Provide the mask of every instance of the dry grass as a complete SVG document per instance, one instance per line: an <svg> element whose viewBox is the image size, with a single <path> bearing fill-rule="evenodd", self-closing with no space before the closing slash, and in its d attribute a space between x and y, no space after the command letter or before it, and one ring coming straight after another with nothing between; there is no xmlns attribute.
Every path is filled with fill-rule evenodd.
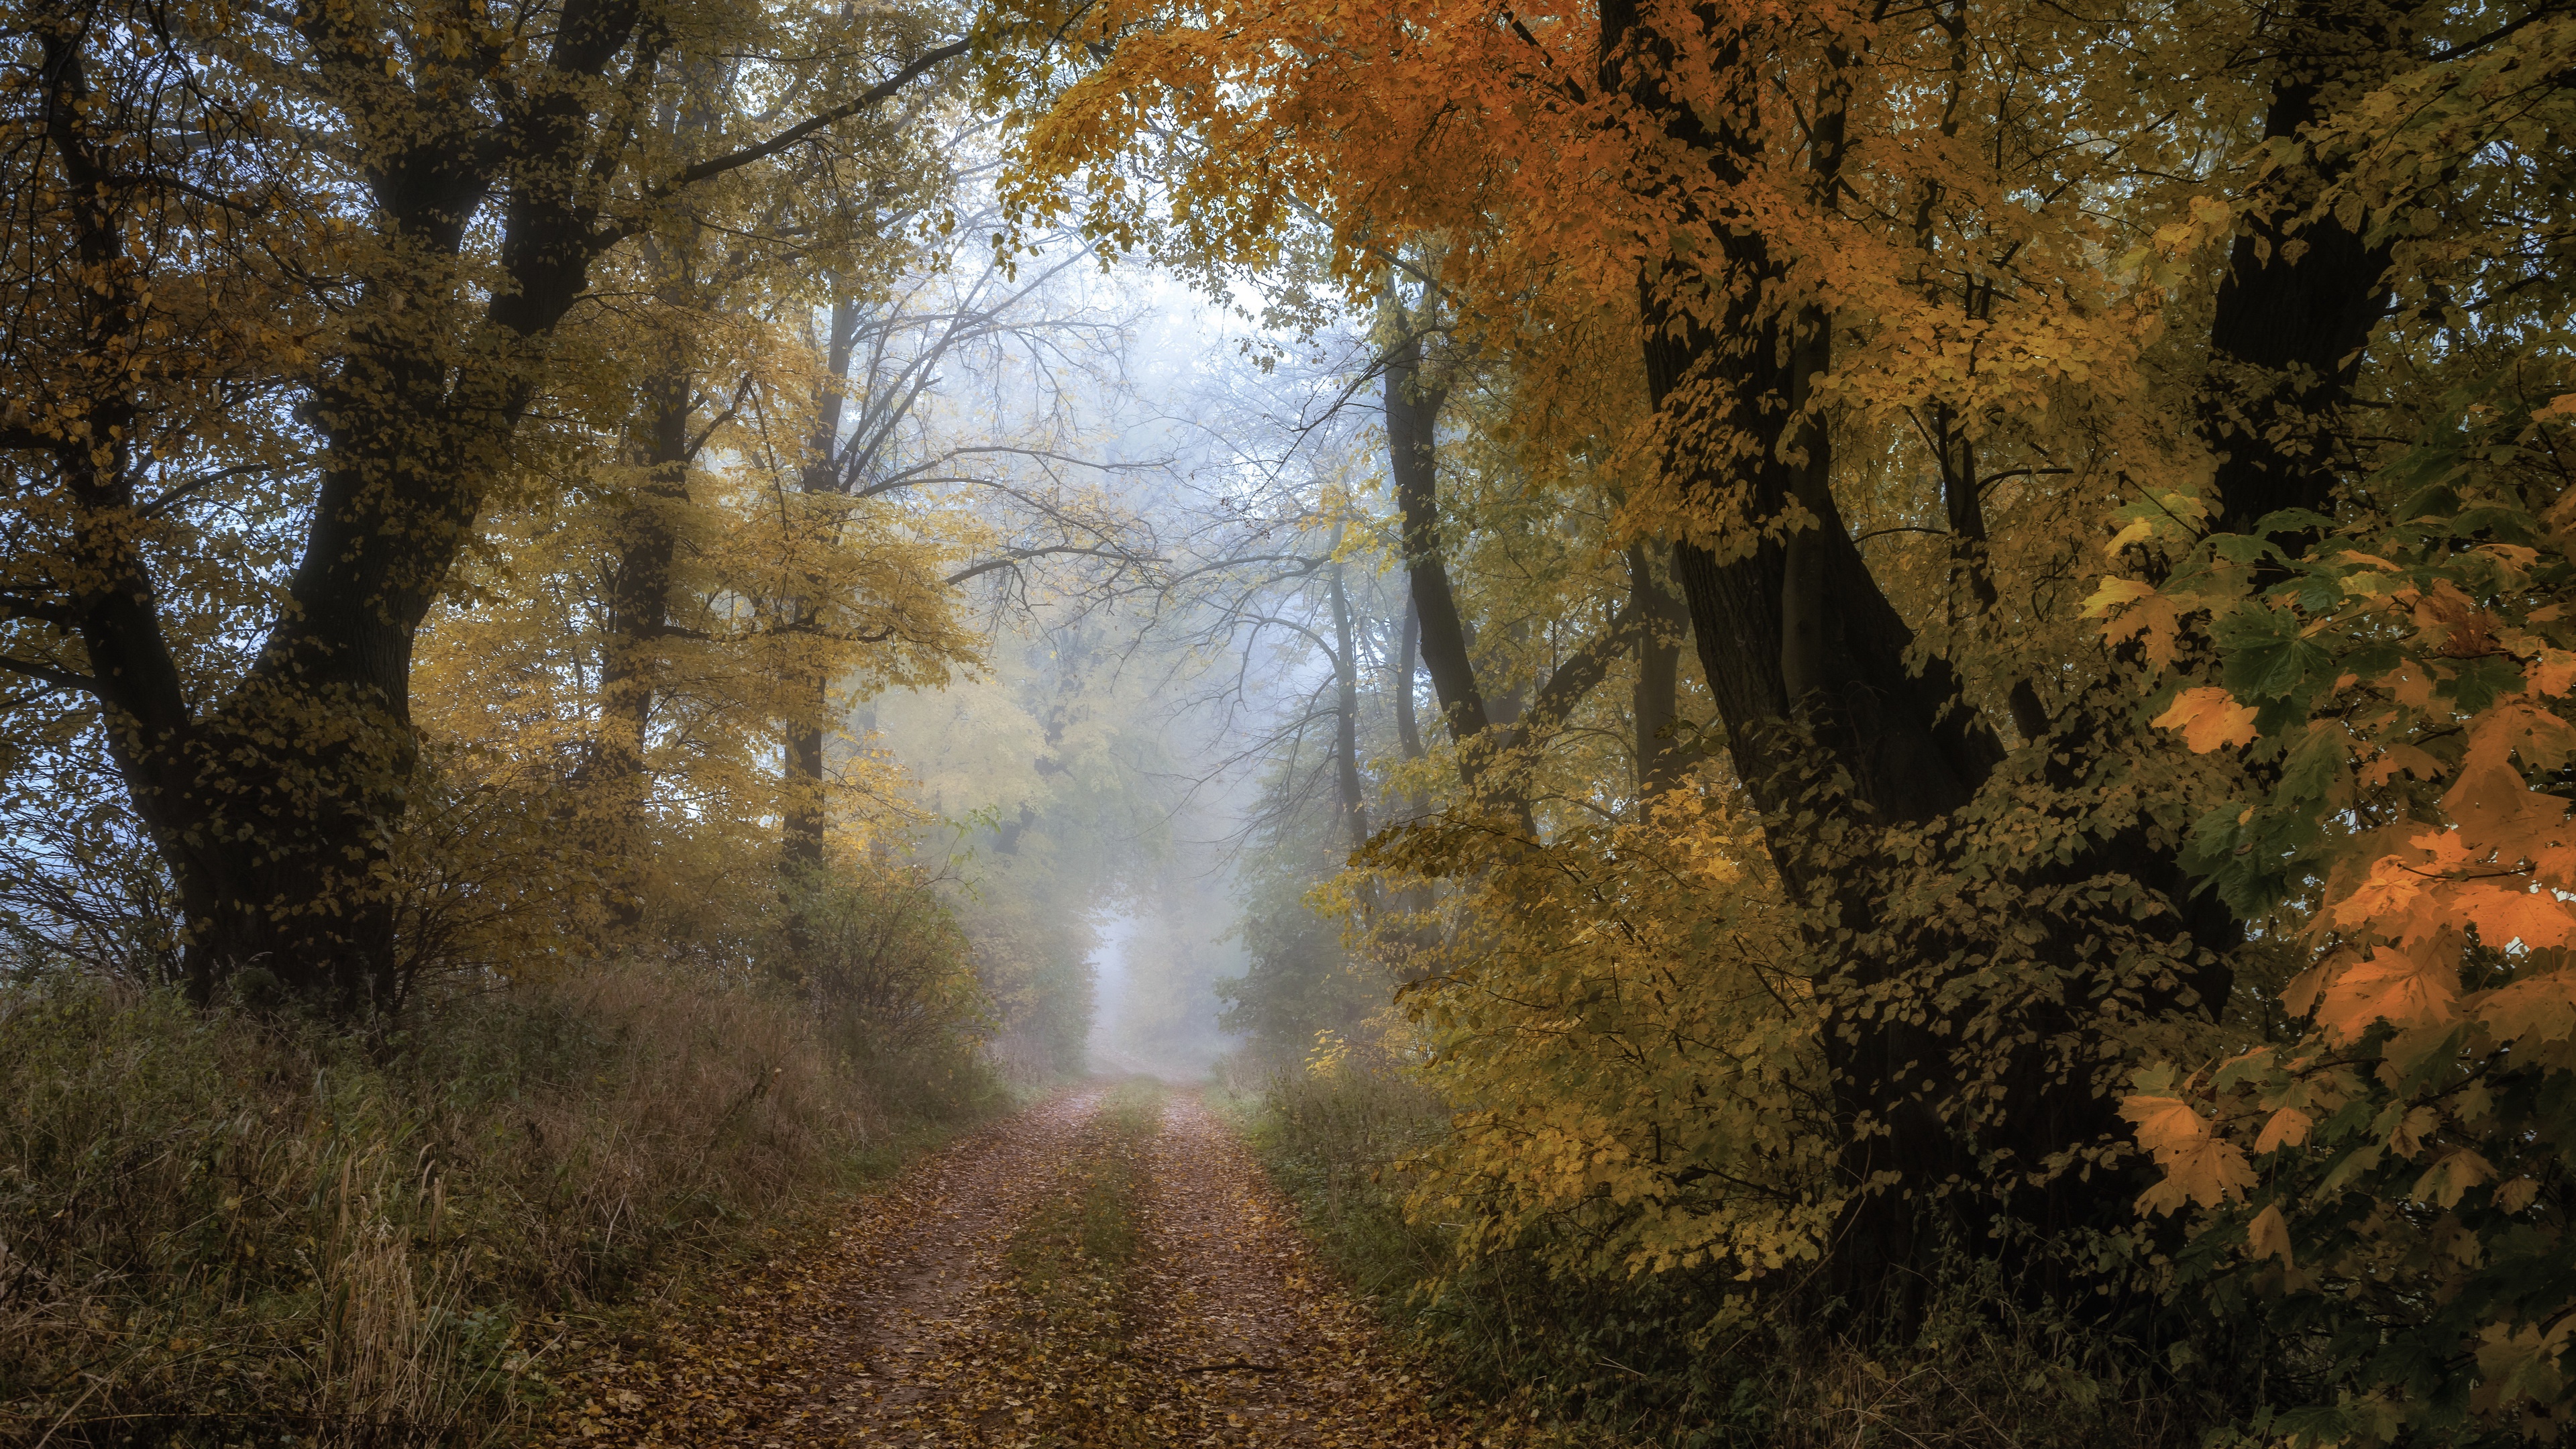
<svg viewBox="0 0 2576 1449"><path fill-rule="evenodd" d="M682 1260L730 1251L811 1199L849 1185L915 1124L888 1118L870 1076L904 1070L915 1111L922 1068L881 1061L864 1073L797 1008L764 994L671 971L631 968L427 1007L396 1037L363 1045L76 978L0 987L0 1442L27 1444L472 1443L501 1430L542 1395L560 1314L626 1297Z"/></svg>

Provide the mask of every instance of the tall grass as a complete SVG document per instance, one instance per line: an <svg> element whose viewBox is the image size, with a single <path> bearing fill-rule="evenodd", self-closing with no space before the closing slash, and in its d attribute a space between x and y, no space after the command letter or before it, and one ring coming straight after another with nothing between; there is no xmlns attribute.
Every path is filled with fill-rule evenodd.
<svg viewBox="0 0 2576 1449"><path fill-rule="evenodd" d="M1406 1160L1436 1149L1448 1131L1448 1107L1390 1063L1357 1057L1329 1073L1235 1061L1219 1074L1223 1098L1275 1180L1303 1208L1307 1227L1340 1269L1401 1332L1433 1352L1461 1388L1553 1428L1568 1443L1696 1449L1849 1449L1902 1444L1926 1449L2176 1449L2196 1444L2227 1415L2215 1395L2170 1373L2148 1346L2018 1305L1999 1285L1966 1279L1938 1286L1924 1327L1904 1342L1865 1341L1798 1320L1787 1301L1707 1270L1605 1280L1552 1275L1531 1252L1501 1252L1468 1262L1456 1254L1451 1224L1406 1210Z"/></svg>
<svg viewBox="0 0 2576 1449"><path fill-rule="evenodd" d="M991 1093L964 1058L858 1060L792 1002L690 973L634 967L423 1006L397 1035L366 1042L230 1012L200 1013L166 995L63 974L0 985L0 1443L30 1444L471 1443L493 1436L542 1396L558 1314L623 1298L683 1260L728 1252L804 1204L855 1183L925 1119L974 1113Z"/></svg>

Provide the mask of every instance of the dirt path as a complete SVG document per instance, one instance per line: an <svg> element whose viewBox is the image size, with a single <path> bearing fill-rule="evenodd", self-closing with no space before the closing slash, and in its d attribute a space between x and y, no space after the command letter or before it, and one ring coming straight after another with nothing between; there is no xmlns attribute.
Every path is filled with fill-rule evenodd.
<svg viewBox="0 0 2576 1449"><path fill-rule="evenodd" d="M750 1446L901 1445L1028 1449L1101 1445L1449 1446L1478 1442L1467 1423L1425 1411L1418 1369L1390 1351L1365 1310L1338 1291L1249 1154L1193 1094L1103 1109L1098 1089L1057 1097L931 1156L882 1193L860 1200L823 1250L774 1265L717 1309L658 1342L594 1351L544 1437L554 1442Z"/></svg>
<svg viewBox="0 0 2576 1449"><path fill-rule="evenodd" d="M1163 1129L1153 1143L1133 1349L1138 1360L1161 1367L1154 1407L1177 1443L1236 1445L1425 1445L1467 1442L1468 1426L1426 1412L1416 1366L1390 1353L1368 1311L1340 1291L1251 1155L1196 1096L1174 1096L1165 1107Z"/></svg>

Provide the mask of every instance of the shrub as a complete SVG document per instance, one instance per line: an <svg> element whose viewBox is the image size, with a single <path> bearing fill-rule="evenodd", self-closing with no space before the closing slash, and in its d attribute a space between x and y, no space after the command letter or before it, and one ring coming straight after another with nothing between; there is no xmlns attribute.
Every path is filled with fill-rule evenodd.
<svg viewBox="0 0 2576 1449"><path fill-rule="evenodd" d="M1337 1048L1310 1065L1260 1069L1238 1060L1220 1074L1257 1151L1335 1263L1405 1335L1434 1352L1460 1387L1546 1422L1575 1442L1716 1449L1825 1449L1878 1443L1982 1449L2083 1444L2099 1449L2181 1449L2227 1418L2226 1405L2176 1372L2154 1345L2025 1305L1988 1263L1930 1287L1924 1324L1903 1341L1865 1341L1796 1318L1788 1294L1764 1295L1707 1267L1642 1273L1584 1272L1568 1266L1598 1259L1538 1235L1585 1230L1579 1219L1526 1230L1511 1244L1473 1244L1418 1195L1411 1165L1451 1144L1452 1108L1395 1062L1365 1048Z"/></svg>

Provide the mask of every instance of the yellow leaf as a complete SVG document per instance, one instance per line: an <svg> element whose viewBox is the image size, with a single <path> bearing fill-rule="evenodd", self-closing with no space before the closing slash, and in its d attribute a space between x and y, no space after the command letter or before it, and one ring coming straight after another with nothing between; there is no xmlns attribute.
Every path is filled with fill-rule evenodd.
<svg viewBox="0 0 2576 1449"><path fill-rule="evenodd" d="M2154 527L2146 519L2139 519L2131 522L2119 531L2104 547L2106 555L2115 556L2128 546L2152 536Z"/></svg>
<svg viewBox="0 0 2576 1449"><path fill-rule="evenodd" d="M2213 687L2199 687L2183 691L2166 711L2151 722L2157 727L2179 730L2193 753L2208 753L2224 746L2240 746L2253 740L2255 709L2237 704L2225 689Z"/></svg>
<svg viewBox="0 0 2576 1449"><path fill-rule="evenodd" d="M2154 596L2157 592L2152 585L2139 581L2106 575L2098 589L2085 601L2080 616L2086 618L2102 617L2116 612L2142 599Z"/></svg>

